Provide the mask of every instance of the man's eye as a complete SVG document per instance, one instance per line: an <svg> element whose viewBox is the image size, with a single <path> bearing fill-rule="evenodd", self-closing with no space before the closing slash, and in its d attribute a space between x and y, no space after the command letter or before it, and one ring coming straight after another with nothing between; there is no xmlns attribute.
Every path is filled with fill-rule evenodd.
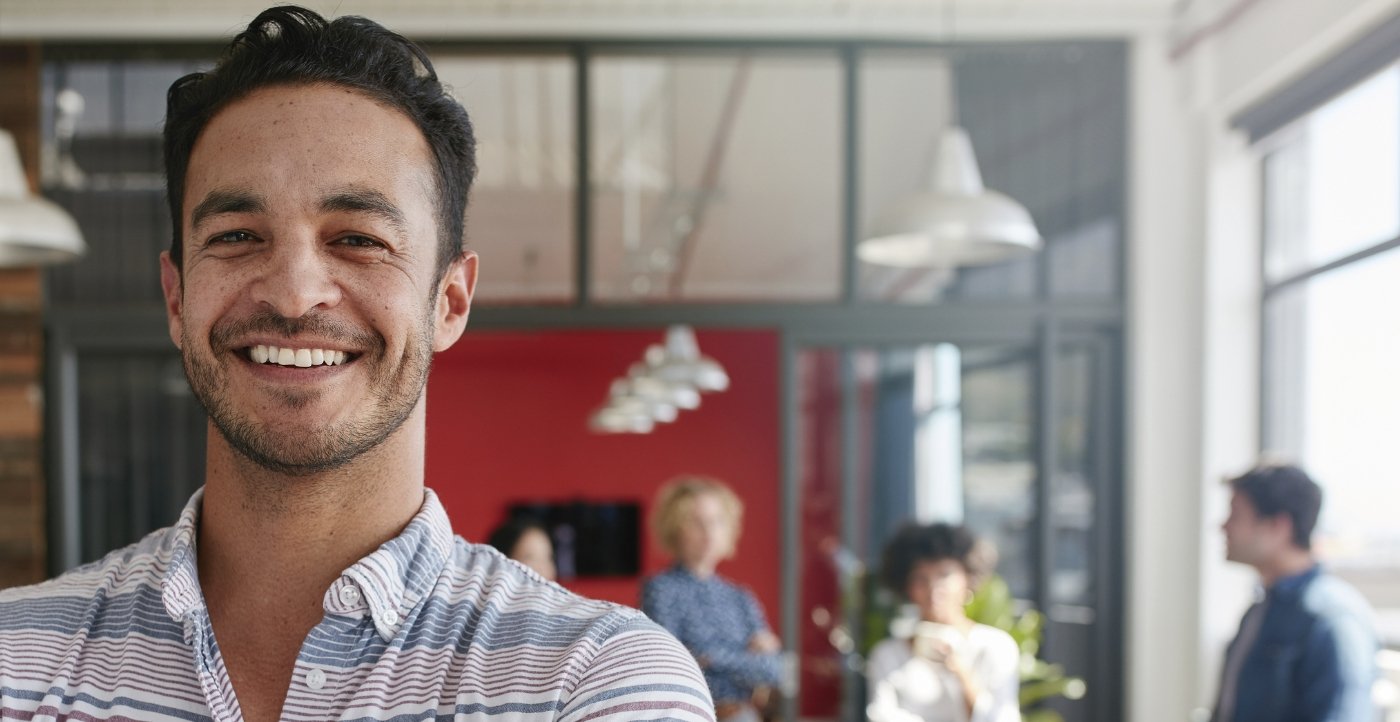
<svg viewBox="0 0 1400 722"><path fill-rule="evenodd" d="M255 240L255 236L248 232L239 230L220 234L215 236L210 239L210 244L229 243L241 243Z"/></svg>
<svg viewBox="0 0 1400 722"><path fill-rule="evenodd" d="M348 235L337 239L337 243L351 247L362 248L374 248L381 247L384 245L375 239L360 235Z"/></svg>

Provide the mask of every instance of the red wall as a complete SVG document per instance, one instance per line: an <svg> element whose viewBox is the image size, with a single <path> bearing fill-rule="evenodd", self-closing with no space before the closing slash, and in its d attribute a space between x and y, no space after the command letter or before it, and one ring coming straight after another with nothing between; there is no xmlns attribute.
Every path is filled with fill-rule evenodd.
<svg viewBox="0 0 1400 722"><path fill-rule="evenodd" d="M610 384L640 358L647 345L661 341L662 331L474 332L470 329L454 348L437 356L428 388L427 423L427 483L439 494L459 535L482 542L510 504L525 501L640 501L645 519L658 486L680 474L705 474L729 483L746 503L745 526L736 557L720 566L719 572L755 590L776 629L780 588L780 463L777 335L769 331L699 331L701 351L721 362L733 382L729 391L705 396L700 409L682 413L677 421L646 435L598 435L586 429L588 415L603 402ZM584 595L635 606L641 578L574 580L566 585ZM644 529L643 574L665 569L667 560Z"/></svg>

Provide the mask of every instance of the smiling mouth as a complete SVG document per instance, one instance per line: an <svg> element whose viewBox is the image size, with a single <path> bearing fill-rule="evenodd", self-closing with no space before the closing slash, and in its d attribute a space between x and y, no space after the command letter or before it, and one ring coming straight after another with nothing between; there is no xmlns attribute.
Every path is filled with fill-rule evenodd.
<svg viewBox="0 0 1400 722"><path fill-rule="evenodd" d="M242 355L253 363L258 364L305 368L320 366L338 366L351 362L358 358L358 354L337 350L314 348L295 348L264 345L256 345L242 349Z"/></svg>

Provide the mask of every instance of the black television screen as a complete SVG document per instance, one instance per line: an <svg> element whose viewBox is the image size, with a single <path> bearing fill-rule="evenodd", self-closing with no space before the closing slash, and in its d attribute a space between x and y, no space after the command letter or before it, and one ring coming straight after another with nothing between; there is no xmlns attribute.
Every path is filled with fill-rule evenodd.
<svg viewBox="0 0 1400 722"><path fill-rule="evenodd" d="M635 502L614 502L577 501L557 503L519 503L509 506L510 517L523 516L537 519L548 529L554 546L555 558L559 579L600 577L635 576L640 573L640 505Z"/></svg>

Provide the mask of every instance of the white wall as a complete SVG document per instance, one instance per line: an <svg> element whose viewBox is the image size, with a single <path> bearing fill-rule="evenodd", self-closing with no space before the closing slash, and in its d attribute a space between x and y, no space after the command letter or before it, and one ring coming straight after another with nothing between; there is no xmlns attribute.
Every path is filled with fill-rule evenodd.
<svg viewBox="0 0 1400 722"><path fill-rule="evenodd" d="M1235 19L1172 60L1172 42L1153 32L1138 37L1133 57L1133 227L1130 272L1130 458L1128 620L1128 719L1132 722L1183 722L1214 699L1221 654L1251 596L1254 579L1248 571L1225 563L1219 530L1227 502L1220 480L1252 465L1258 444L1259 294L1258 157L1228 125L1228 118L1328 58L1372 26L1400 11L1400 0L1276 0L1257 2L1215 2L1216 16L1243 7ZM1189 37L1193 28L1177 28L1176 41ZM1201 28L1213 18L1191 18Z"/></svg>

